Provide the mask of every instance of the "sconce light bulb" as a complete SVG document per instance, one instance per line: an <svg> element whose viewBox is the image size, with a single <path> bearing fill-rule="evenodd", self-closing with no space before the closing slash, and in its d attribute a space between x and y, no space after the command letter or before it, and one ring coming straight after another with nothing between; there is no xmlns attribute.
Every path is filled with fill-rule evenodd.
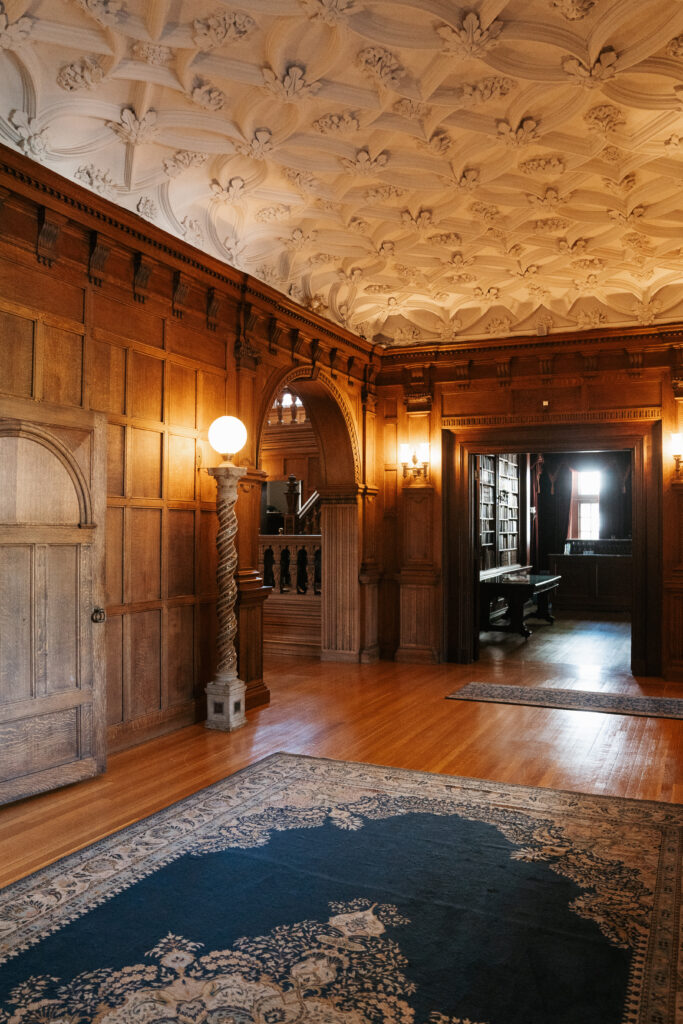
<svg viewBox="0 0 683 1024"><path fill-rule="evenodd" d="M671 452L674 457L678 456L679 457L683 456L683 433L671 433Z"/></svg>
<svg viewBox="0 0 683 1024"><path fill-rule="evenodd" d="M399 457L401 464L406 465L411 461L410 446L406 443L401 443L399 447Z"/></svg>
<svg viewBox="0 0 683 1024"><path fill-rule="evenodd" d="M247 431L245 425L238 418L231 416L221 416L212 422L208 431L209 442L216 452L222 455L233 455L241 450L247 442Z"/></svg>

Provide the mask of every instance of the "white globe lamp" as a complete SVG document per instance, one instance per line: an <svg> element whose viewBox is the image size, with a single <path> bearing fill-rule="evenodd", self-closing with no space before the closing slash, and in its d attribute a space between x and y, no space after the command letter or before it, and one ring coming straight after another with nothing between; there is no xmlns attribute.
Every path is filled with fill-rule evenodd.
<svg viewBox="0 0 683 1024"><path fill-rule="evenodd" d="M243 448L247 440L247 430L241 420L233 416L220 416L211 423L208 432L208 440L213 449L229 461L231 457Z"/></svg>

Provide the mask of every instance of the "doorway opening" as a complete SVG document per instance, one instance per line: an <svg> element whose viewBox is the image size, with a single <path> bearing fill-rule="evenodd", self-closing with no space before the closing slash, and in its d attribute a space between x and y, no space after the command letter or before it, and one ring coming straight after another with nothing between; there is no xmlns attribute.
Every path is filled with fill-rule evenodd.
<svg viewBox="0 0 683 1024"><path fill-rule="evenodd" d="M446 659L466 663L480 658L485 643L488 657L499 657L523 644L542 655L541 635L551 639L554 615L541 600L537 627L524 617L534 606L525 604L513 624L504 603L493 598L519 594L522 588L482 586L482 579L507 576L510 582L528 577L528 599L538 601L537 582L543 583L556 609L566 621L614 621L621 642L630 622L630 671L643 676L661 673L661 618L659 612L661 584L660 500L658 482L660 423L629 424L581 424L472 430L457 435L444 431L444 489L447 545L445 571ZM595 538L580 536L580 502L596 497L579 494L578 473L603 470L603 524ZM510 473L511 453L519 463L519 497L514 499L506 475L495 477L502 493L503 514L499 516L501 495L492 493L480 468L504 466ZM531 641L519 630L520 621L535 632ZM584 515L582 526L590 532Z"/></svg>

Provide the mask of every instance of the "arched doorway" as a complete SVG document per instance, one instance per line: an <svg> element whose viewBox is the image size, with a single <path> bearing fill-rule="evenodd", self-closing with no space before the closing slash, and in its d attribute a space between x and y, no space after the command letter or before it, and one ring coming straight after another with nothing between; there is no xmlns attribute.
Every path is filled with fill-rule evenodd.
<svg viewBox="0 0 683 1024"><path fill-rule="evenodd" d="M262 413L258 455L259 467L262 461L262 441L268 414L276 395L288 389L301 401L318 442L317 492L320 506L321 568L321 605L320 656L322 660L357 661L361 659L364 646L361 625L361 521L362 465L359 429L347 398L330 376L319 370L312 374L310 367L298 367L279 380L268 396Z"/></svg>
<svg viewBox="0 0 683 1024"><path fill-rule="evenodd" d="M443 433L445 542L445 631L444 648L448 660L464 663L472 661L476 650L475 632L478 628L478 571L475 565L476 526L473 504L475 455L481 453L557 451L631 451L633 482L633 583L631 667L635 675L658 675L661 671L661 502L660 487L661 421L638 422L549 424L543 427L509 424L504 429L482 425Z"/></svg>

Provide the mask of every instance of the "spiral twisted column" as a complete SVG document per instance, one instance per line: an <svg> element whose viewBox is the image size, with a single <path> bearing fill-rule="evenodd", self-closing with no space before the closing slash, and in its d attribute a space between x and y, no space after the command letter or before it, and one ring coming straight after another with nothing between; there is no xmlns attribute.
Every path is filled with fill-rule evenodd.
<svg viewBox="0 0 683 1024"><path fill-rule="evenodd" d="M237 530L237 519L234 508L236 502L238 481L247 471L246 467L239 467L227 462L207 470L217 481L217 512L219 524L216 543L218 556L217 573L218 596L217 607L218 624L216 677L206 686L207 702L206 727L228 731L232 731L246 724L245 709L245 683L237 677L237 655L234 642L237 630L237 622L234 610L237 593L235 574L237 567L237 555L235 541Z"/></svg>

